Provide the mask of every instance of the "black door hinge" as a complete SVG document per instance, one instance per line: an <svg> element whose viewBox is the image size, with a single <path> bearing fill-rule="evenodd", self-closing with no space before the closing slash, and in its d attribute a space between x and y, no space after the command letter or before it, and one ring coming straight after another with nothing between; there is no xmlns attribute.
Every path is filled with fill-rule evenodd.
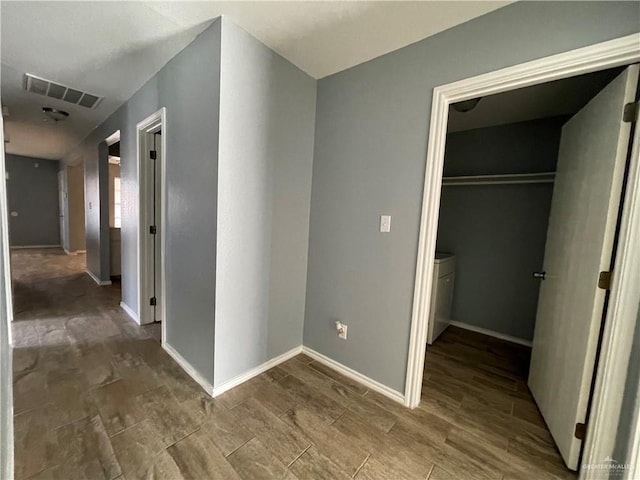
<svg viewBox="0 0 640 480"><path fill-rule="evenodd" d="M150 306L156 306L157 304L157 300L155 296L150 298Z"/></svg>
<svg viewBox="0 0 640 480"><path fill-rule="evenodd" d="M599 273L598 283L598 287L601 289L606 290L611 290L612 272L607 271L603 271Z"/></svg>
<svg viewBox="0 0 640 480"><path fill-rule="evenodd" d="M155 225L151 225L153 226L150 226L150 234L155 235L157 234L157 227Z"/></svg>
<svg viewBox="0 0 640 480"><path fill-rule="evenodd" d="M157 158L157 151L153 150L151 150L150 153L150 159L152 160L156 160Z"/></svg>
<svg viewBox="0 0 640 480"><path fill-rule="evenodd" d="M626 123L632 123L637 121L640 108L640 102L636 101L637 102L632 102L628 103L624 106L623 117L623 121Z"/></svg>
<svg viewBox="0 0 640 480"><path fill-rule="evenodd" d="M580 440L584 440L586 436L586 424L582 423L576 423L575 428L574 435L576 438Z"/></svg>

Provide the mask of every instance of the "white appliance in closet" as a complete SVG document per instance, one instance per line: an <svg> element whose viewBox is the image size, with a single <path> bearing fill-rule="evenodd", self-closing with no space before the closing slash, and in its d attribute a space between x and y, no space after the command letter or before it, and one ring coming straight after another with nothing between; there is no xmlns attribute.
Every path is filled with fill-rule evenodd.
<svg viewBox="0 0 640 480"><path fill-rule="evenodd" d="M447 253L441 253L437 252L434 261L434 265L432 289L430 316L428 326L427 342L430 346L449 325L451 321L451 313L454 287L456 259L454 255Z"/></svg>

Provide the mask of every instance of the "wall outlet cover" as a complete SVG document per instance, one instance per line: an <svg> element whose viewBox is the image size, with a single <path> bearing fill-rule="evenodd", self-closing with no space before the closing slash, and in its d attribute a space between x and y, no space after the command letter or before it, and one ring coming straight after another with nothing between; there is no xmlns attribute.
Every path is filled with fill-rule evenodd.
<svg viewBox="0 0 640 480"><path fill-rule="evenodd" d="M348 326L340 322L336 322L336 326L339 338L346 340L347 338L347 334Z"/></svg>
<svg viewBox="0 0 640 480"><path fill-rule="evenodd" d="M380 218L380 232L385 233L391 232L390 231L391 215L381 215Z"/></svg>

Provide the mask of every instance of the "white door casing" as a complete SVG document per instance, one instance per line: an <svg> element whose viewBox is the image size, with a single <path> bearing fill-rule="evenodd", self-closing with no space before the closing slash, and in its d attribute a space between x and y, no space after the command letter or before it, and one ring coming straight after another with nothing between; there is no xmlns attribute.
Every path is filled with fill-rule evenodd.
<svg viewBox="0 0 640 480"><path fill-rule="evenodd" d="M623 65L627 65L640 61L640 32L630 35L546 57L435 87L433 93L426 162L414 287L411 327L407 363L404 402L409 408L416 408L421 400L425 350L430 309L432 278L436 245L440 196L441 192L449 106L453 103L521 88ZM633 303L631 298L624 295L618 299L625 305ZM625 264L635 261L635 255L631 253L625 257ZM619 324L618 314L612 318L614 324ZM625 243L624 250L628 252L629 245Z"/></svg>
<svg viewBox="0 0 640 480"><path fill-rule="evenodd" d="M498 93L623 65L629 65L640 61L640 32L542 58L446 84L434 88L430 122L414 289L414 294L404 399L405 405L414 408L420 405L427 333L436 240L449 106L453 103ZM632 161L623 214L622 231L619 241L608 312L594 392L594 398L589 421L583 463L596 463L602 460L604 452L612 452L608 445L615 439L620 397L624 388L624 369L628 363L630 346L620 340L627 338L637 316L640 293L637 288L640 269L640 150L636 144ZM635 479L634 472L640 472L640 454L627 457L632 466L624 478L628 480ZM581 470L581 479L601 478L599 470ZM640 444L640 428L636 428L631 448ZM633 405L636 417L640 419L640 398Z"/></svg>
<svg viewBox="0 0 640 480"><path fill-rule="evenodd" d="M138 238L138 264L139 268L138 287L138 320L140 324L152 323L156 317L162 321L162 342L164 346L166 327L166 301L165 245L166 219L166 139L166 109L162 107L159 111L137 124L137 142L138 160L137 164L139 204ZM156 140L157 160L151 160L149 153L154 147L153 141L154 133L161 131ZM155 221L157 227L155 236L150 234L150 227L154 222L153 210L154 200L156 204ZM153 295L154 287L157 304L155 308L150 305L149 300ZM155 199L153 198L154 184L153 172L155 167L156 172L155 185Z"/></svg>
<svg viewBox="0 0 640 480"><path fill-rule="evenodd" d="M582 441L574 435L576 423L585 423L603 315L606 291L598 288L598 273L610 269L631 126L622 120L624 105L634 99L638 81L638 65L629 67L595 97L563 127L544 258L545 279L541 283L528 384L567 466L577 470Z"/></svg>

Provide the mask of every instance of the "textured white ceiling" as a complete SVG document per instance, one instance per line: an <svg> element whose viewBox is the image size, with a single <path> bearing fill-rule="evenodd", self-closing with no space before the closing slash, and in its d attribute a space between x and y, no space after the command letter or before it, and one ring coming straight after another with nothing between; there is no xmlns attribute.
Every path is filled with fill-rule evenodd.
<svg viewBox="0 0 640 480"><path fill-rule="evenodd" d="M62 158L84 137L112 113L215 18L223 14L315 78L321 78L402 47L510 3L505 1L435 2L376 1L220 2L38 2L24 1L0 3L2 71L2 103L9 107L10 115L4 119L10 140L6 152L55 159ZM103 102L93 111L22 91L22 76L25 71L75 88L104 96ZM72 114L68 121L55 124L43 122L40 108L45 105L63 109Z"/></svg>

